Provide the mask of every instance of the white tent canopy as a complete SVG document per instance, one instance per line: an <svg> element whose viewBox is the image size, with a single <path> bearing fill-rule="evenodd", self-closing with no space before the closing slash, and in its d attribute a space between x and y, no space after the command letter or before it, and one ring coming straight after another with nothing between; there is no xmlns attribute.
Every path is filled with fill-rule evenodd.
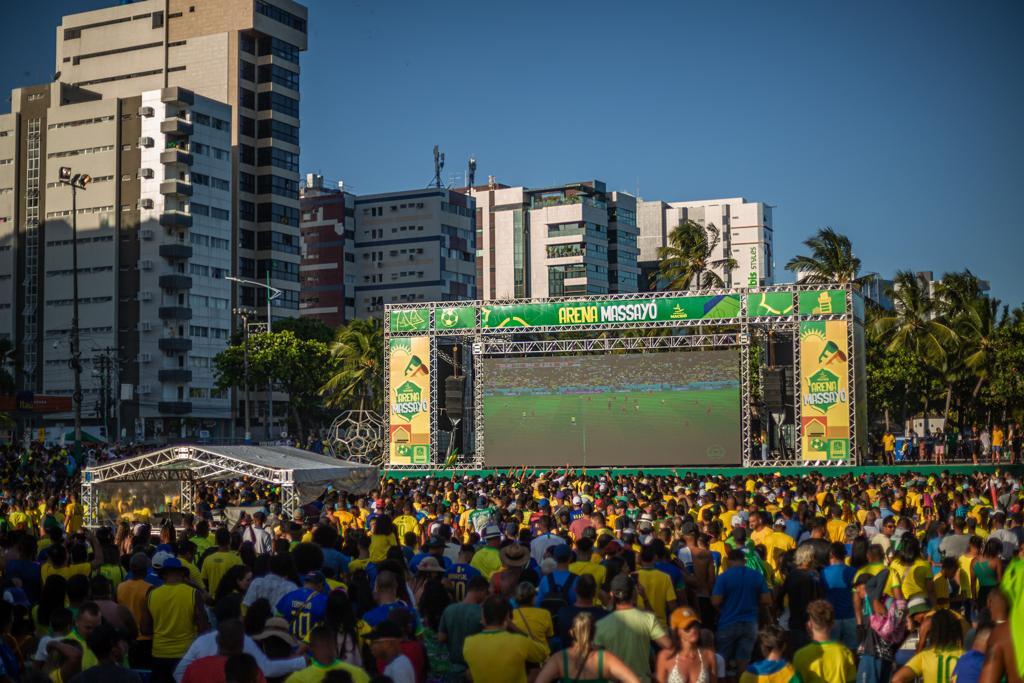
<svg viewBox="0 0 1024 683"><path fill-rule="evenodd" d="M350 493L363 494L373 489L378 484L378 472L376 466L350 463L297 448L282 446L214 446L185 445L171 447L109 463L84 468L82 485L82 499L87 511L88 523L95 524L98 505L96 485L117 482L160 482L179 481L181 485L181 511L190 511L194 508L196 483L248 477L280 486L282 508L290 516L299 507L316 499L328 487Z"/></svg>

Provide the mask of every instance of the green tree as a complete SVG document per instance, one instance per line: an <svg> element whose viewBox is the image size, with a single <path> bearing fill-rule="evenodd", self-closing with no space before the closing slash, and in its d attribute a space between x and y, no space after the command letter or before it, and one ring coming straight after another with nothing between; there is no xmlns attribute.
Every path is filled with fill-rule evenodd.
<svg viewBox="0 0 1024 683"><path fill-rule="evenodd" d="M0 394L10 394L14 393L16 386L15 378L13 372L15 359L13 346L11 340L7 338L0 338Z"/></svg>
<svg viewBox="0 0 1024 683"><path fill-rule="evenodd" d="M272 383L276 389L288 393L288 413L299 437L304 438L310 429L322 416L319 390L325 374L330 374L333 361L327 344L313 339L301 339L291 330L276 330L269 334L265 333L253 335L249 338L249 383L253 388ZM240 387L244 382L244 350L241 344L232 344L213 359L217 384L221 388Z"/></svg>
<svg viewBox="0 0 1024 683"><path fill-rule="evenodd" d="M383 409L383 375L384 343L382 326L376 317L364 320L355 320L340 328L329 348L334 370L320 387L319 392L328 407L339 409L354 406L356 398L360 409L369 408L382 415Z"/></svg>
<svg viewBox="0 0 1024 683"><path fill-rule="evenodd" d="M957 341L957 334L940 317L940 304L936 297L932 296L928 284L912 272L901 271L896 274L890 295L894 303L894 312L881 314L873 321L871 333L884 344L886 351L893 353L904 352L914 359L919 359L932 379L941 374L947 362L949 348ZM930 380L918 385L924 405L925 429L928 430L928 415L932 393L932 384Z"/></svg>
<svg viewBox="0 0 1024 683"><path fill-rule="evenodd" d="M319 341L325 344L330 344L334 336L334 330L317 318L309 317L297 317L274 321L273 328L274 332L290 330L298 339Z"/></svg>
<svg viewBox="0 0 1024 683"><path fill-rule="evenodd" d="M659 248L658 255L660 261L657 274L650 284L652 289L658 287L659 281L666 289L683 290L694 288L707 289L726 286L724 280L716 271L730 272L738 266L736 260L730 257L716 259L716 255L720 250L721 237L718 228L712 224L705 226L691 220L682 221L669 235L667 246Z"/></svg>
<svg viewBox="0 0 1024 683"><path fill-rule="evenodd" d="M999 371L992 373L983 393L989 408L997 410L1004 415L1015 415L1019 420L1024 409L1024 317L1011 316L1010 321L998 329L994 335L991 351L993 358L992 366Z"/></svg>
<svg viewBox="0 0 1024 683"><path fill-rule="evenodd" d="M846 284L850 283L857 284L870 280L873 276L860 276L861 260L853 255L852 243L847 236L837 232L831 227L820 228L817 233L802 243L810 250L811 255L800 255L793 257L784 267L797 275L797 284Z"/></svg>

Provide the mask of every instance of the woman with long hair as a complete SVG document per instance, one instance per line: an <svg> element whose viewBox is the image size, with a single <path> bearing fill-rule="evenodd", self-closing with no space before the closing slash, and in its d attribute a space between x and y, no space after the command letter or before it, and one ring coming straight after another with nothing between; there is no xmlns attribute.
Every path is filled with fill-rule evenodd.
<svg viewBox="0 0 1024 683"><path fill-rule="evenodd" d="M625 663L612 653L596 647L594 643L595 624L591 614L581 613L574 618L570 632L573 644L563 650L552 655L547 661L536 678L534 683L603 683L611 681L619 681L623 683L639 683L639 679Z"/></svg>
<svg viewBox="0 0 1024 683"><path fill-rule="evenodd" d="M393 547L400 547L396 530L390 517L386 515L381 515L373 519L373 528L370 541L369 558L371 563L378 563L382 562L387 558L388 550Z"/></svg>
<svg viewBox="0 0 1024 683"><path fill-rule="evenodd" d="M656 660L655 671L655 679L660 683L711 683L717 679L717 663L714 651L700 646L701 626L697 613L690 607L682 607L674 610L669 619L670 630L673 646L659 652Z"/></svg>
<svg viewBox="0 0 1024 683"><path fill-rule="evenodd" d="M352 602L344 591L336 590L328 594L324 620L325 625L337 634L338 648L338 656L341 660L358 667L362 667L362 658L359 645L357 620Z"/></svg>
<svg viewBox="0 0 1024 683"><path fill-rule="evenodd" d="M245 595L253 578L253 574L251 569L244 565L236 565L229 568L225 573L217 587L214 599L215 603L225 597L235 594L239 595L239 599Z"/></svg>
<svg viewBox="0 0 1024 683"><path fill-rule="evenodd" d="M931 617L927 632L928 646L916 654L893 675L892 683L912 683L916 680L931 681L949 681L959 658L964 654L963 643L963 631L959 621L950 610L939 609Z"/></svg>
<svg viewBox="0 0 1024 683"><path fill-rule="evenodd" d="M970 568L977 585L976 604L984 607L988 594L1002 581L1003 567L1001 557L1003 543L999 540L990 538L985 542L981 556L975 558Z"/></svg>
<svg viewBox="0 0 1024 683"><path fill-rule="evenodd" d="M37 605L33 608L32 613L35 622L37 634L41 636L47 634L49 630L49 620L55 609L65 609L67 580L61 574L51 574L46 580L42 587Z"/></svg>

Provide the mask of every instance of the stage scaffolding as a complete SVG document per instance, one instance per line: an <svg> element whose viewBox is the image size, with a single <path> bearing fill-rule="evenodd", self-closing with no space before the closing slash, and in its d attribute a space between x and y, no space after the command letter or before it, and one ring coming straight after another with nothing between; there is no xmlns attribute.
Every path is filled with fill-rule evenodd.
<svg viewBox="0 0 1024 683"><path fill-rule="evenodd" d="M429 342L430 462L422 464L389 463L385 452L383 469L403 470L486 469L484 395L487 379L476 359L487 356L576 354L583 353L640 352L669 349L739 348L740 368L742 466L747 467L840 467L860 464L864 456L863 382L863 299L852 285L781 285L753 289L743 288L562 297L543 299L513 299L386 304L384 320L385 355L384 393L392 403L390 338L426 336ZM803 459L800 359L800 323L839 321L847 322L847 376L849 423L849 450L846 459ZM484 318L494 308L543 304L613 304L704 297L737 297L740 306L733 316L705 319L662 319L650 321L499 327L486 325ZM792 387L795 440L789 458L773 454L763 460L754 436L753 367L765 368L765 346L770 336L789 340L792 346L793 383ZM470 397L463 421L471 435L465 442L473 447L456 463L445 463L438 451L438 418L443 388L434 369L439 359L452 366L450 355L441 349L457 345L470 350L463 357ZM803 294L826 292L841 296L842 312L800 313ZM754 298L785 295L792 295L791 309L766 313L752 309ZM472 321L455 328L446 327L438 316L472 309Z"/></svg>

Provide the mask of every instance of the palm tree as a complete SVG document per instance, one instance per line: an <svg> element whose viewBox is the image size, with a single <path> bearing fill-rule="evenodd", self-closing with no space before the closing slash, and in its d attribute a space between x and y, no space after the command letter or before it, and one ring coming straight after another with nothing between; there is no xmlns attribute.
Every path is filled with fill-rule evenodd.
<svg viewBox="0 0 1024 683"><path fill-rule="evenodd" d="M889 293L894 303L894 309L891 313L880 315L873 324L873 332L881 339L888 339L887 350L893 352L904 351L919 359L936 374L943 373L947 366L950 348L958 339L957 333L940 318L941 311L938 299L932 296L928 284L915 274L908 271L900 271L896 275ZM930 397L930 385L926 382L922 388L924 404L925 429L928 430L928 416Z"/></svg>
<svg viewBox="0 0 1024 683"><path fill-rule="evenodd" d="M798 255L791 259L784 268L797 274L797 284L861 284L872 279L874 275L860 276L861 260L854 256L851 241L847 236L837 232L829 226L821 229L813 236L804 241L804 245L811 250L811 255Z"/></svg>
<svg viewBox="0 0 1024 683"><path fill-rule="evenodd" d="M358 396L360 411L367 405L379 413L383 398L382 393L383 361L383 331L379 320L372 318L364 320L355 320L338 329L334 340L329 347L336 371L321 387L320 394L325 397L325 406L342 409Z"/></svg>
<svg viewBox="0 0 1024 683"><path fill-rule="evenodd" d="M714 258L719 251L721 239L719 230L712 223L705 226L691 220L682 221L668 236L668 245L658 249L659 265L657 274L650 284L652 289L657 288L659 281L663 283L666 289L683 290L695 287L699 289L708 289L725 286L725 281L715 270L720 270L727 273L738 267L735 259L728 257Z"/></svg>

